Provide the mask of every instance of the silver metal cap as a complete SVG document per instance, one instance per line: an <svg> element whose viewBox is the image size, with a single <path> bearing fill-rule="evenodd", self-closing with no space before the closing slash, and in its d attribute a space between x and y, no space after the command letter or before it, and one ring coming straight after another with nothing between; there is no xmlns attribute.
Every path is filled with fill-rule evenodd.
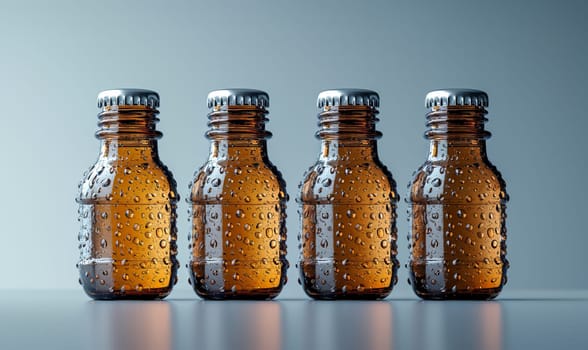
<svg viewBox="0 0 588 350"><path fill-rule="evenodd" d="M377 92L371 90L361 89L352 89L347 88L343 89L326 90L319 93L317 100L317 104L318 108L322 108L326 106L362 106L379 107L380 98Z"/></svg>
<svg viewBox="0 0 588 350"><path fill-rule="evenodd" d="M443 89L439 90L435 90L428 93L425 98L425 104L426 108L430 108L434 106L463 106L467 105L471 106L488 107L489 103L487 94L481 90L467 89Z"/></svg>
<svg viewBox="0 0 588 350"><path fill-rule="evenodd" d="M151 90L140 89L126 88L124 89L115 89L102 91L98 95L97 102L98 108L101 108L109 106L126 106L141 105L153 108L158 108L160 101L158 93Z"/></svg>
<svg viewBox="0 0 588 350"><path fill-rule="evenodd" d="M265 108L269 106L269 95L265 92L260 90L235 88L236 89L229 89L215 90L210 92L207 97L207 104L208 108L224 106L242 106L247 105L261 107Z"/></svg>

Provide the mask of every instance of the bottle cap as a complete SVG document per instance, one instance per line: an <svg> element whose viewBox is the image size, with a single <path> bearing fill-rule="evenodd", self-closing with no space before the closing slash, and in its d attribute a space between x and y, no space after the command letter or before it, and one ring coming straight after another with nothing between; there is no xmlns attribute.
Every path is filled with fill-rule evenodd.
<svg viewBox="0 0 588 350"><path fill-rule="evenodd" d="M319 93L317 103L318 108L322 108L326 106L362 106L379 107L379 96L377 92L371 90L361 89L350 89L346 88L344 89L340 89L326 90Z"/></svg>
<svg viewBox="0 0 588 350"><path fill-rule="evenodd" d="M488 107L488 95L484 92L480 90L468 89L442 89L438 90L434 90L426 94L425 103L426 108L430 108L434 106L469 106Z"/></svg>
<svg viewBox="0 0 588 350"><path fill-rule="evenodd" d="M269 107L269 95L265 92L260 90L235 88L236 89L229 89L215 90L210 92L207 97L207 104L208 108L224 106L243 106L247 105L260 107L264 108Z"/></svg>
<svg viewBox="0 0 588 350"><path fill-rule="evenodd" d="M126 106L141 105L153 108L158 108L160 100L157 92L151 90L128 88L123 89L115 89L102 91L98 95L97 102L98 108L101 108L109 106Z"/></svg>

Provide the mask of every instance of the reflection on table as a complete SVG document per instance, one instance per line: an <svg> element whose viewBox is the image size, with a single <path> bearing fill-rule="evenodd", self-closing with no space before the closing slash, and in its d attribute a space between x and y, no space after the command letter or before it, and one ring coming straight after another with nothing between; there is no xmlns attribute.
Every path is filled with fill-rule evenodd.
<svg viewBox="0 0 588 350"><path fill-rule="evenodd" d="M172 335L173 324L170 304L166 301L91 301L86 304L86 316L90 322L89 327L85 329L88 342L92 349L120 349L137 350L142 349L147 350L154 349L165 350L172 349L173 340Z"/></svg>
<svg viewBox="0 0 588 350"><path fill-rule="evenodd" d="M189 324L192 331L191 344L198 344L198 348L207 349L280 349L283 341L282 332L282 306L279 302L269 301L195 301L191 308L190 318L184 320Z"/></svg>
<svg viewBox="0 0 588 350"><path fill-rule="evenodd" d="M0 349L123 349L127 350L174 349L271 349L338 349L379 349L478 349L487 350L510 349L584 349L588 343L585 318L588 313L588 293L553 293L538 297L506 297L493 301L422 301L415 298L355 302L351 301L313 301L309 299L265 301L202 301L192 294L160 301L92 301L79 291L46 291L42 293L31 291L0 291L0 345Z"/></svg>
<svg viewBox="0 0 588 350"><path fill-rule="evenodd" d="M352 349L393 349L394 337L394 330L393 307L392 303L384 301L376 301L372 302L366 301L361 302L337 301L308 301L303 304L304 313L301 336L303 340L303 349L323 349L327 350Z"/></svg>
<svg viewBox="0 0 588 350"><path fill-rule="evenodd" d="M447 302L431 301L421 301L412 304L412 312L414 316L411 329L411 339L415 348L422 349L444 349L443 344L450 344L451 348L464 349L497 350L502 349L503 337L503 324L501 304L493 301L485 302L451 301Z"/></svg>

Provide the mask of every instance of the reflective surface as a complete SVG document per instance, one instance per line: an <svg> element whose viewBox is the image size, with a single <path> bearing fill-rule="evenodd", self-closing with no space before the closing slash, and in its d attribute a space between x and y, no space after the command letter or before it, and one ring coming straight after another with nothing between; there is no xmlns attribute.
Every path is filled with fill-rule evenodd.
<svg viewBox="0 0 588 350"><path fill-rule="evenodd" d="M588 341L584 318L588 311L588 291L531 293L506 291L495 301L421 301L407 294L382 301L313 301L309 299L265 301L203 301L195 297L191 291L176 291L165 301L92 301L79 291L0 291L0 349L7 349L197 349L490 349L528 349L583 348Z"/></svg>

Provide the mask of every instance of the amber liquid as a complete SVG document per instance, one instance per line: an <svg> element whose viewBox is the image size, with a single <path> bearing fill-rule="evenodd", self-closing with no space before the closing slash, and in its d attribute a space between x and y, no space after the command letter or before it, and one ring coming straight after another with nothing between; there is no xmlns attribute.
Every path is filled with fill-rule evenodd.
<svg viewBox="0 0 588 350"><path fill-rule="evenodd" d="M270 299L278 295L286 281L286 238L285 215L286 202L285 185L278 171L269 162L265 153L265 141L225 141L213 143L213 156L198 173L192 187L192 220L190 282L199 296L210 299Z"/></svg>
<svg viewBox="0 0 588 350"><path fill-rule="evenodd" d="M175 183L166 168L153 155L153 150L148 146L126 146L122 143L108 141L105 147L105 154L89 172L81 184L79 215L81 229L79 234L80 260L78 265L80 273L80 282L87 294L96 299L141 298L162 298L169 294L176 279L177 262L176 257L176 206Z"/></svg>
<svg viewBox="0 0 588 350"><path fill-rule="evenodd" d="M450 145L445 141L433 141L432 150L434 154L416 174L411 187L411 200L412 204L409 216L412 222L410 270L410 280L415 291L420 297L430 299L491 299L498 295L506 281L506 270L508 266L506 259L506 244L505 211L506 195L504 191L504 183L495 168L486 160L483 145Z"/></svg>
<svg viewBox="0 0 588 350"><path fill-rule="evenodd" d="M336 141L325 143L323 154L327 154L327 158L322 158L307 174L301 186L301 209L302 231L300 235L301 255L299 263L302 284L306 293L313 298L322 299L370 299L383 298L389 294L396 280L396 272L398 265L396 258L396 197L395 186L388 171L375 157L368 141L361 146L343 147Z"/></svg>

